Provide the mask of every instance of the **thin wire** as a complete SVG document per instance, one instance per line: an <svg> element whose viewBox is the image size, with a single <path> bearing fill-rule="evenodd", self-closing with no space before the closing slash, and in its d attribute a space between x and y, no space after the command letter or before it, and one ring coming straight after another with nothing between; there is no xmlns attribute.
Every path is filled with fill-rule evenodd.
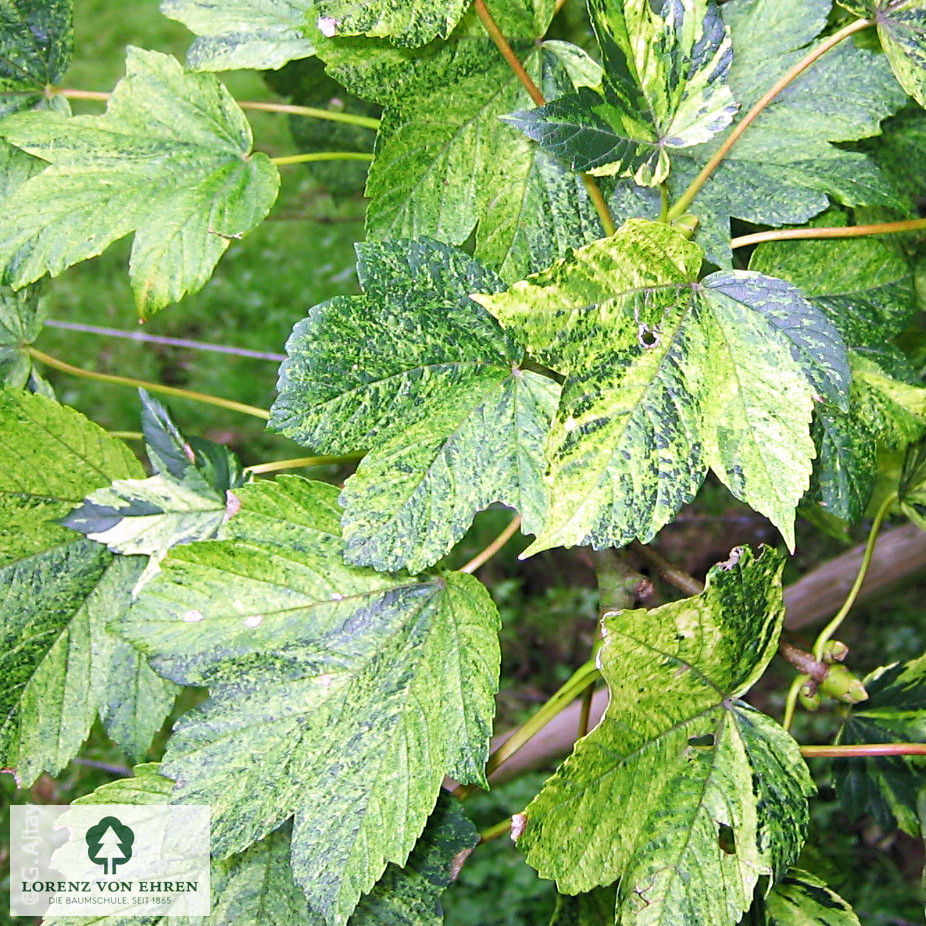
<svg viewBox="0 0 926 926"><path fill-rule="evenodd" d="M200 351L227 354L256 359L280 362L286 359L285 355L211 343L187 339L155 335L144 332L130 331L51 319L45 322L50 327L97 335L113 337L142 342L187 348Z"/></svg>

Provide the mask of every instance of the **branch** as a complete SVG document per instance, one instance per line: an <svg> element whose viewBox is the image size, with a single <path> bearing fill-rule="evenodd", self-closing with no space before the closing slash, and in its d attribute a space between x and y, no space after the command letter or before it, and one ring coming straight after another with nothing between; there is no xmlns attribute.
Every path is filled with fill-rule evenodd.
<svg viewBox="0 0 926 926"><path fill-rule="evenodd" d="M926 218L901 221L851 226L780 229L755 233L731 239L731 248L735 249L765 242L786 240L819 239L840 239L926 230Z"/></svg>
<svg viewBox="0 0 926 926"><path fill-rule="evenodd" d="M899 743L895 744L830 745L814 746L800 746L802 756L809 758L859 758L885 756L922 755L926 757L926 743Z"/></svg>
<svg viewBox="0 0 926 926"><path fill-rule="evenodd" d="M235 101L243 109L297 115L329 121L347 123L374 130L379 128L380 120L374 118L312 107L261 101ZM111 96L111 92L99 92L65 88L55 88L50 92L66 98L80 100L108 102Z"/></svg>
<svg viewBox="0 0 926 926"><path fill-rule="evenodd" d="M269 411L232 400L193 391L132 378L96 372L77 367L30 346L28 353L34 359L50 367L77 377L135 388L144 388L150 392L159 393L212 405L239 412L268 421L270 417Z"/></svg>
<svg viewBox="0 0 926 926"><path fill-rule="evenodd" d="M703 584L687 573L673 565L654 548L635 541L629 547L636 553L664 579L670 584L690 597L700 594L704 588Z"/></svg>
<svg viewBox="0 0 926 926"><path fill-rule="evenodd" d="M786 626L797 630L831 615L844 599L858 572L865 547L861 545L822 565L785 589ZM910 524L884 532L876 543L866 580L861 587L856 601L870 599L886 588L926 568L926 533ZM578 700L567 707L512 758L490 777L493 784L513 779L531 769L544 765L569 751L575 741L582 707ZM595 692L592 700L589 720L590 728L598 723L608 702L608 690L603 688ZM494 737L491 748L497 749L514 731L510 731Z"/></svg>
<svg viewBox="0 0 926 926"><path fill-rule="evenodd" d="M706 182L721 163L737 141L751 124L772 101L812 64L825 53L848 37L872 25L872 21L861 19L848 25L823 41L795 64L769 89L734 128L723 143L705 165L669 212L668 217L670 221L677 219L686 213L689 207Z"/></svg>
<svg viewBox="0 0 926 926"><path fill-rule="evenodd" d="M374 154L362 152L313 152L286 156L270 158L271 162L278 166L326 161L358 161L373 162Z"/></svg>
<svg viewBox="0 0 926 926"><path fill-rule="evenodd" d="M473 573L483 565L505 546L517 531L521 524L521 515L516 515L499 535L483 550L458 570L465 573Z"/></svg>
<svg viewBox="0 0 926 926"><path fill-rule="evenodd" d="M509 66L536 105L544 106L546 102L542 93L527 72L495 21L483 0L474 0L474 8L486 31ZM616 230L616 226L613 217L601 191L596 182L590 175L582 173L581 176L587 192L598 213L603 228L607 236L613 235Z"/></svg>

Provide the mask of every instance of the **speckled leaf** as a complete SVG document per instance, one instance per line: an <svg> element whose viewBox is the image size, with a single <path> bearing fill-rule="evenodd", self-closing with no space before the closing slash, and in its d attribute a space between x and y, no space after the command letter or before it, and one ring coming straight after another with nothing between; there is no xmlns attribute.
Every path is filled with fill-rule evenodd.
<svg viewBox="0 0 926 926"><path fill-rule="evenodd" d="M291 477L239 488L242 510L225 525L226 540L174 548L118 628L149 653L154 667L172 680L209 687L211 699L181 720L170 742L163 771L178 780L176 799L211 804L213 852L219 857L240 852L295 813L292 866L312 908L332 924L345 922L363 892L369 891L389 863L404 864L435 802L445 774L462 781L482 781L498 676L497 612L482 585L462 574L431 576L386 575L344 565L335 487Z"/></svg>
<svg viewBox="0 0 926 926"><path fill-rule="evenodd" d="M77 751L98 712L109 733L131 757L142 756L173 702L175 687L155 676L134 649L107 632L108 622L125 610L144 562L134 558L113 558L104 547L54 523L87 493L117 477L141 475L141 468L127 447L74 411L40 396L0 389L0 650L0 717L0 756L4 765L13 767L20 781L29 785L43 770L55 775Z"/></svg>
<svg viewBox="0 0 926 926"><path fill-rule="evenodd" d="M454 878L453 867L458 854L474 847L478 841L478 832L465 815L459 802L448 794L442 793L423 833L403 869L391 864L371 893L362 898L350 921L351 926L441 926L444 921L440 898Z"/></svg>
<svg viewBox="0 0 926 926"><path fill-rule="evenodd" d="M821 880L808 872L794 868L774 886L764 903L766 911L768 926L860 926L859 920L849 904L833 891Z"/></svg>
<svg viewBox="0 0 926 926"><path fill-rule="evenodd" d="M877 22L878 34L887 57L900 84L920 105L926 107L926 3L922 0L880 0L876 3L873 17Z"/></svg>
<svg viewBox="0 0 926 926"><path fill-rule="evenodd" d="M471 292L499 289L499 280L466 254L441 244L424 240L359 245L359 269L364 296L340 297L314 308L306 320L297 325L287 347L289 358L280 369L279 396L272 410L271 426L321 452L340 453L372 448L343 489L344 525L349 560L381 569L407 568L414 572L433 564L462 537L476 512L497 501L520 510L528 533L538 531L546 508L542 450L559 391L553 380L517 368L524 353L487 312L468 298Z"/></svg>
<svg viewBox="0 0 926 926"><path fill-rule="evenodd" d="M798 286L809 301L820 308L852 347L879 347L903 331L915 313L916 308L912 269L901 251L882 240L874 238L770 242L757 247L750 260L750 269L786 280ZM842 213L830 211L810 225L845 226L846 220Z"/></svg>
<svg viewBox="0 0 926 926"><path fill-rule="evenodd" d="M439 899L450 882L454 855L474 845L479 836L455 799L443 792L404 869L390 865L371 893L364 897L349 921L350 926L440 926L443 922ZM294 882L290 868L291 826L285 825L239 855L211 863L212 913L199 921L206 926L320 926L325 920L309 911L304 894ZM159 763L135 766L134 777L113 781L73 801L77 805L108 804L146 805L169 802L174 782L161 774ZM80 918L81 926L138 926L138 918L112 916ZM177 926L186 919L156 917L145 918L143 926ZM45 926L71 926L74 918L45 918Z"/></svg>
<svg viewBox="0 0 926 926"><path fill-rule="evenodd" d="M784 613L780 580L783 558L768 548L756 559L748 549L737 549L727 563L712 568L704 593L651 611L623 611L604 615L599 665L610 690L610 701L600 724L576 744L573 752L525 810L526 824L517 844L542 876L555 879L561 892L576 893L619 880L615 921L622 926L731 926L751 904L758 878L781 875L801 851L808 820L807 796L815 790L795 742L772 720L739 700L761 675L776 649Z"/></svg>
<svg viewBox="0 0 926 926"><path fill-rule="evenodd" d="M17 288L103 252L110 243L135 231L130 270L139 315L146 317L204 285L230 241L253 229L266 215L277 196L279 173L265 154L252 152L250 125L225 88L210 74L186 74L171 56L129 48L126 77L117 85L104 116L66 117L57 112L27 112L10 116L0 127L0 135L18 147L50 163L45 170L19 186L5 202L8 218L0 232L0 264L7 280Z"/></svg>
<svg viewBox="0 0 926 926"><path fill-rule="evenodd" d="M543 448L560 393L556 382L528 371L508 370L504 378L486 379L479 389L460 390L448 395L446 404L432 404L429 416L403 429L401 433L376 445L345 484L341 499L345 507L344 532L348 560L380 569L407 568L414 572L434 564L462 538L477 512L498 501L521 512L526 533L536 533L543 524L548 500L544 484Z"/></svg>
<svg viewBox="0 0 926 926"><path fill-rule="evenodd" d="M888 830L900 828L912 835L918 835L920 825L917 813L917 797L926 782L926 759L920 757L896 756L843 759L834 761L833 769L837 792L844 808L853 821L864 814L872 816L877 823ZM926 655L914 660L879 668L863 681L870 698L853 707L840 732L839 741L848 744L865 744L903 742L926 742Z"/></svg>
<svg viewBox="0 0 926 926"><path fill-rule="evenodd" d="M849 206L882 204L904 209L907 205L870 157L833 144L869 137L880 132L880 121L905 103L884 56L855 46L850 39L829 52L790 85L756 119L698 195L690 210L701 219L696 238L714 264L730 267L732 259L729 247L731 216L761 225L801 224L825 209L832 199ZM731 32L735 53L728 80L743 113L806 51L826 22L830 0L732 0L721 7L724 19ZM674 152L670 186L673 197L679 196L721 142L721 137L711 143Z"/></svg>
<svg viewBox="0 0 926 926"><path fill-rule="evenodd" d="M421 46L436 38L447 38L460 19L467 5L466 0L316 0L316 12L331 35L364 35L389 39L398 45L412 47Z"/></svg>
<svg viewBox="0 0 926 926"><path fill-rule="evenodd" d="M528 552L583 543L603 547L650 539L695 494L710 466L735 494L772 519L792 546L794 509L807 487L814 450L808 431L814 394L821 391L842 405L849 378L844 344L832 325L788 283L748 272L716 273L695 284L701 250L665 224L633 220L613 237L579 249L570 257L501 294L474 297L527 342L530 353L567 376L547 451L551 502L545 528Z"/></svg>
<svg viewBox="0 0 926 926"><path fill-rule="evenodd" d="M730 123L737 108L725 79L732 60L731 40L714 0L692 0L686 3L653 3L648 0L590 0L589 7L602 53L604 69L604 90L581 89L578 93L562 97L538 109L514 113L507 120L575 170L600 174L633 176L640 185L659 185L669 174L669 150L705 143Z"/></svg>
<svg viewBox="0 0 926 926"><path fill-rule="evenodd" d="M895 378L882 365L873 351L849 350L853 377L848 415L831 408L819 408L814 431L819 454L812 487L826 510L838 518L854 523L864 515L874 486L877 469L878 450L902 450L926 432L926 389L914 383Z"/></svg>
<svg viewBox="0 0 926 926"><path fill-rule="evenodd" d="M212 538L237 509L237 501L228 491L244 483L243 471L236 456L226 448L205 440L184 438L166 408L144 390L140 390L143 406L142 424L149 456L156 474L146 479L119 480L92 493L59 523L106 545L112 552L125 555L143 555L160 558L173 546Z"/></svg>
<svg viewBox="0 0 926 926"><path fill-rule="evenodd" d="M843 410L848 410L848 395L851 377L846 344L834 320L807 298L804 290L771 274L757 272L742 271L733 273L717 273L705 280L705 285L711 293L718 293L752 309L763 317L788 345L792 357L817 392L818 399Z"/></svg>
<svg viewBox="0 0 926 926"><path fill-rule="evenodd" d="M214 493L204 494L165 476L157 475L145 479L119 480L92 493L60 522L65 525L108 547L113 553L161 557L172 546L212 538L229 515L225 498Z"/></svg>
<svg viewBox="0 0 926 926"><path fill-rule="evenodd" d="M24 388L28 384L33 371L32 361L26 349L38 336L43 327L46 314L45 304L39 299L38 287L28 287L18 292L0 285L0 382L18 388Z"/></svg>
<svg viewBox="0 0 926 926"><path fill-rule="evenodd" d="M918 197L926 197L926 173L910 169L910 165L926 162L926 112L918 105L912 103L896 115L882 124L882 134L865 143L865 148L877 162L883 171L900 190L910 198L911 202Z"/></svg>
<svg viewBox="0 0 926 926"><path fill-rule="evenodd" d="M419 66L429 76L425 86L414 86L402 103L386 109L377 142L377 157L371 169L366 193L372 199L366 220L369 236L378 239L426 235L454 244L463 244L476 229L476 255L510 280L547 265L572 247L602 236L599 219L580 180L515 129L499 121L502 115L528 103L530 97L488 41L470 38L459 51L452 45L434 60L424 59ZM586 80L572 66L580 52L572 46L556 42L530 45L521 55L528 73L549 95L572 89L574 80Z"/></svg>
<svg viewBox="0 0 926 926"><path fill-rule="evenodd" d="M0 5L0 115L40 103L47 87L60 83L69 66L73 48L73 0L1 0Z"/></svg>
<svg viewBox="0 0 926 926"><path fill-rule="evenodd" d="M183 23L196 37L187 54L187 64L192 70L215 71L249 68L262 70L279 68L288 61L308 57L315 53L314 45L306 36L305 28L314 14L316 0L162 0L161 13Z"/></svg>

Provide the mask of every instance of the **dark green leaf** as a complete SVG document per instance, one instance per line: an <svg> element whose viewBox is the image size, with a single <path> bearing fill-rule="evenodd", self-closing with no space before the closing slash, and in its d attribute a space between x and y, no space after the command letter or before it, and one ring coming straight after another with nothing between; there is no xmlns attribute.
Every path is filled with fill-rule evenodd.
<svg viewBox="0 0 926 926"><path fill-rule="evenodd" d="M831 198L846 205L882 204L904 209L908 205L869 157L834 145L878 134L881 121L905 102L884 56L854 46L850 39L829 52L776 97L742 136L695 200L690 210L701 219L697 237L711 261L720 266L730 266L730 216L756 224L776 226L803 223L829 206ZM825 23L830 0L732 0L721 8L732 35L734 54L729 81L735 97L745 112L804 52ZM673 196L680 195L721 141L720 137L710 144L676 151L670 183Z"/></svg>
<svg viewBox="0 0 926 926"><path fill-rule="evenodd" d="M590 0L589 7L604 60L604 82L602 92L585 88L538 109L516 113L507 120L575 170L600 174L633 176L641 185L659 185L669 174L669 150L705 143L730 123L737 108L725 79L732 60L731 40L714 0L698 0L685 4Z"/></svg>
<svg viewBox="0 0 926 926"><path fill-rule="evenodd" d="M44 770L54 774L78 751L97 713L116 742L131 756L141 758L172 704L175 688L154 675L132 647L108 633L107 624L126 609L145 561L133 558L113 558L104 547L54 523L85 495L115 478L141 476L141 468L127 448L76 412L40 396L4 389L0 390L0 660L0 756L4 765L14 767L19 780L28 785Z"/></svg>
<svg viewBox="0 0 926 926"><path fill-rule="evenodd" d="M237 457L226 448L209 441L195 438L187 440L175 425L166 408L144 390L140 390L143 407L142 424L150 460L157 474L147 479L118 480L92 493L60 523L104 544L113 552L125 555L145 555L160 558L174 545L212 538L237 509L237 501L228 491L243 484L244 475Z"/></svg>
<svg viewBox="0 0 926 926"><path fill-rule="evenodd" d="M574 896L557 895L556 906L549 926L611 926L614 922L614 914L616 897L614 885Z"/></svg>
<svg viewBox="0 0 926 926"><path fill-rule="evenodd" d="M423 833L403 869L391 864L372 891L362 898L350 921L350 926L441 926L444 921L439 899L454 879L454 864L459 853L472 849L478 841L478 832L464 814L460 803L446 793L442 793Z"/></svg>
<svg viewBox="0 0 926 926"><path fill-rule="evenodd" d="M0 287L0 381L16 388L25 388L33 373L32 361L26 348L37 338L43 327L46 313L45 304L39 300L38 287L28 287L18 292L6 287Z"/></svg>
<svg viewBox="0 0 926 926"><path fill-rule="evenodd" d="M877 21L878 35L900 85L922 106L926 107L926 7L921 0L880 0L875 5L873 18Z"/></svg>
<svg viewBox="0 0 926 926"><path fill-rule="evenodd" d="M459 250L425 240L358 245L358 268L365 296L337 298L314 308L306 320L298 324L287 346L289 357L280 370L279 397L273 407L271 426L321 452L340 453L372 448L343 490L344 526L349 560L378 568L420 570L436 562L462 537L476 512L497 501L521 511L527 532L539 531L545 509L542 450L559 391L554 381L518 368L524 352L469 295L477 291L495 291L501 286L497 278Z"/></svg>
<svg viewBox="0 0 926 926"><path fill-rule="evenodd" d="M852 347L880 347L904 330L916 311L912 270L908 261L899 250L884 241L873 238L770 242L759 246L751 256L750 267L762 273L782 278L798 286L810 302L819 307ZM843 226L847 223L843 214L831 210L810 225Z"/></svg>
<svg viewBox="0 0 926 926"><path fill-rule="evenodd" d="M926 111L912 103L895 116L883 123L882 134L866 143L865 148L879 164L882 170L898 188L913 200L926 197L926 173L910 169L911 165L926 162Z"/></svg>
<svg viewBox="0 0 926 926"><path fill-rule="evenodd" d="M906 742L926 742L926 655L917 659L880 668L866 678L864 683L869 699L854 706L840 733L839 742L847 744L872 744ZM885 829L892 830L898 827L914 836L918 834L917 796L926 782L926 761L923 757L896 756L842 759L834 761L834 774L837 791L844 807L852 820L869 813Z"/></svg>
<svg viewBox="0 0 926 926"><path fill-rule="evenodd" d="M517 842L542 876L556 879L559 890L573 894L618 880L616 923L669 923L696 926L730 926L750 906L759 876L775 877L787 869L801 849L808 821L807 797L814 789L796 744L780 726L739 700L761 675L775 651L784 613L780 580L783 558L770 549L755 559L748 549L737 549L728 562L711 569L704 593L651 611L624 611L604 615L599 665L610 690L610 702L599 725L583 739L524 812L524 829Z"/></svg>
<svg viewBox="0 0 926 926"><path fill-rule="evenodd" d="M448 774L461 781L482 782L498 675L497 613L482 585L467 575L389 576L344 565L335 487L291 477L238 489L243 508L224 528L228 539L175 548L118 627L151 655L154 666L171 679L210 688L211 699L182 720L169 744L163 771L178 780L177 799L211 804L213 849L219 857L242 851L295 812L292 865L313 909L332 923L343 922L389 864L404 864Z"/></svg>
<svg viewBox="0 0 926 926"><path fill-rule="evenodd" d="M850 395L850 408L847 414L831 408L819 408L814 433L818 446L818 461L813 480L814 490L819 492L822 505L830 514L847 521L856 523L864 514L871 496L877 472L877 454L879 450L899 451L920 438L926 429L926 389L904 379L895 378L884 366L884 359L873 351L850 350L853 379Z"/></svg>
<svg viewBox="0 0 926 926"><path fill-rule="evenodd" d="M318 57L291 63L280 71L266 75L266 80L276 92L289 98L293 104L329 110L334 113L348 113L376 118L382 113L379 106L369 103L350 93L336 81L325 73L323 62ZM362 126L294 115L289 118L290 132L298 150L310 153L327 151L372 152L376 131ZM370 164L360 161L316 161L304 166L312 178L333 194L349 195L363 193Z"/></svg>
<svg viewBox="0 0 926 926"><path fill-rule="evenodd" d="M167 16L183 23L197 36L188 52L187 61L191 70L216 71L244 68L267 69L278 68L290 60L304 58L314 54L314 44L306 38L306 28L315 8L315 0L162 0L161 11Z"/></svg>
<svg viewBox="0 0 926 926"><path fill-rule="evenodd" d="M18 186L4 203L9 217L0 234L0 263L8 280L17 288L102 252L112 242L135 231L130 271L140 316L146 317L204 285L230 241L253 229L266 215L277 196L278 172L265 154L251 152L251 128L235 102L214 76L186 74L170 56L129 48L126 77L117 85L105 115L67 118L58 113L28 111L5 119L0 132L11 143L50 163L44 171Z"/></svg>
<svg viewBox="0 0 926 926"><path fill-rule="evenodd" d="M59 83L69 67L73 48L73 0L5 0L0 6L0 115L42 103L46 89Z"/></svg>

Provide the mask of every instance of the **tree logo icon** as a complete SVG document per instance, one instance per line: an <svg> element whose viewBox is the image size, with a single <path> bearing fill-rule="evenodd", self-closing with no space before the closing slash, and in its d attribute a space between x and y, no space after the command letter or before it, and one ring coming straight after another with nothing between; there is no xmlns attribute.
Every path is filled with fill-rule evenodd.
<svg viewBox="0 0 926 926"><path fill-rule="evenodd" d="M132 829L113 816L106 816L88 830L85 837L88 848L88 856L91 861L103 867L104 874L114 875L118 865L127 863L132 858L132 847L135 837Z"/></svg>

